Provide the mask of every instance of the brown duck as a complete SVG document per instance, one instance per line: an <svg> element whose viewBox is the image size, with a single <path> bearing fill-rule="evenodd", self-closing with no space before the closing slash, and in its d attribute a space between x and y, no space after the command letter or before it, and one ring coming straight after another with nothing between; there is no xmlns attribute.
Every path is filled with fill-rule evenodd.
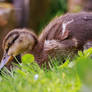
<svg viewBox="0 0 92 92"><path fill-rule="evenodd" d="M40 66L45 63L49 64L48 63L48 55L52 57L64 58L68 56L71 57L77 53L79 49L80 50L83 50L84 45L90 41L92 40L92 13L81 12L81 13L66 14L66 15L58 17L51 21L42 32L40 36L37 39L37 36L32 32L27 29L15 29L8 33L3 42L3 46L4 54L1 62L0 69L5 65L7 65L13 58L13 57L18 55L19 54L27 53L28 52L32 53L35 57L35 59Z"/></svg>

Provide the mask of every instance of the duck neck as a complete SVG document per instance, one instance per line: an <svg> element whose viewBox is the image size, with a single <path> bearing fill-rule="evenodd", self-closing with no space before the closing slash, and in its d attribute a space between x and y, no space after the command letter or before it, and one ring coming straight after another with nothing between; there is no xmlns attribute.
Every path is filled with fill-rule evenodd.
<svg viewBox="0 0 92 92"><path fill-rule="evenodd" d="M44 46L43 42L38 42L34 48L33 49L31 53L34 55L35 59L35 60L39 65L40 67L47 61L48 57L49 56L45 53L47 52L44 52L43 46Z"/></svg>
<svg viewBox="0 0 92 92"><path fill-rule="evenodd" d="M41 56L43 52L43 44L39 42L34 46L34 47L32 51L31 50L31 54L33 54L35 58L35 61L39 64L41 61L42 56Z"/></svg>

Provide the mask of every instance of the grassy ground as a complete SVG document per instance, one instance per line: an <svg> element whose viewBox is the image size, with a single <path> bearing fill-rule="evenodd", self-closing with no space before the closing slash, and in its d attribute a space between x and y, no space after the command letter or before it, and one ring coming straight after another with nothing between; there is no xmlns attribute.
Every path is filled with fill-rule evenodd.
<svg viewBox="0 0 92 92"><path fill-rule="evenodd" d="M92 66L92 60L90 56L92 53L92 49L91 49L84 51L84 53L80 52L79 52L77 57L71 62L70 63L68 59L63 65L58 66L55 64L54 63L54 67L50 67L50 70L44 69L46 70L41 69L34 61L34 57L33 56L28 54L24 56L23 57L22 59L23 63L18 65L20 67L15 69L13 69L10 73L5 67L1 73L3 74L0 77L0 92L80 92L85 92L85 90L87 90L86 92L92 92L92 88L91 90L92 84L92 70L91 72ZM5 72L6 71L8 72Z"/></svg>

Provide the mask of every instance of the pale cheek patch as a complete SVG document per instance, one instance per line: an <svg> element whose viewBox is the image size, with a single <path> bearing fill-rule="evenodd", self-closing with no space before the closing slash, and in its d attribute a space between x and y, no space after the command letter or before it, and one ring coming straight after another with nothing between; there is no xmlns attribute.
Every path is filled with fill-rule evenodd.
<svg viewBox="0 0 92 92"><path fill-rule="evenodd" d="M66 30L67 25L73 22L74 20L72 18L72 20L62 24L62 36L63 36Z"/></svg>

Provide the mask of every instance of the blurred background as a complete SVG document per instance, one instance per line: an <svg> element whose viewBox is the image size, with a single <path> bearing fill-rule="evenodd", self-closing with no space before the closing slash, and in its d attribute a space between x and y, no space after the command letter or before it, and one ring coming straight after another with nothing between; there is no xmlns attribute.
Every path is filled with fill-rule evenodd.
<svg viewBox="0 0 92 92"><path fill-rule="evenodd" d="M15 28L27 28L31 29L38 35L41 31L55 16L59 16L64 14L70 12L70 13L75 12L85 11L90 12L92 11L92 0L0 0L0 61L3 53L2 47L2 43L3 39L8 32ZM83 70L84 71L86 70L84 69L79 66L78 67L79 71ZM85 91L83 92L87 92L89 91ZM83 75L86 76L86 75L87 74ZM82 65L85 63L81 64ZM81 74L84 72L80 73ZM92 79L91 82L92 84ZM92 72L91 73L92 75Z"/></svg>

